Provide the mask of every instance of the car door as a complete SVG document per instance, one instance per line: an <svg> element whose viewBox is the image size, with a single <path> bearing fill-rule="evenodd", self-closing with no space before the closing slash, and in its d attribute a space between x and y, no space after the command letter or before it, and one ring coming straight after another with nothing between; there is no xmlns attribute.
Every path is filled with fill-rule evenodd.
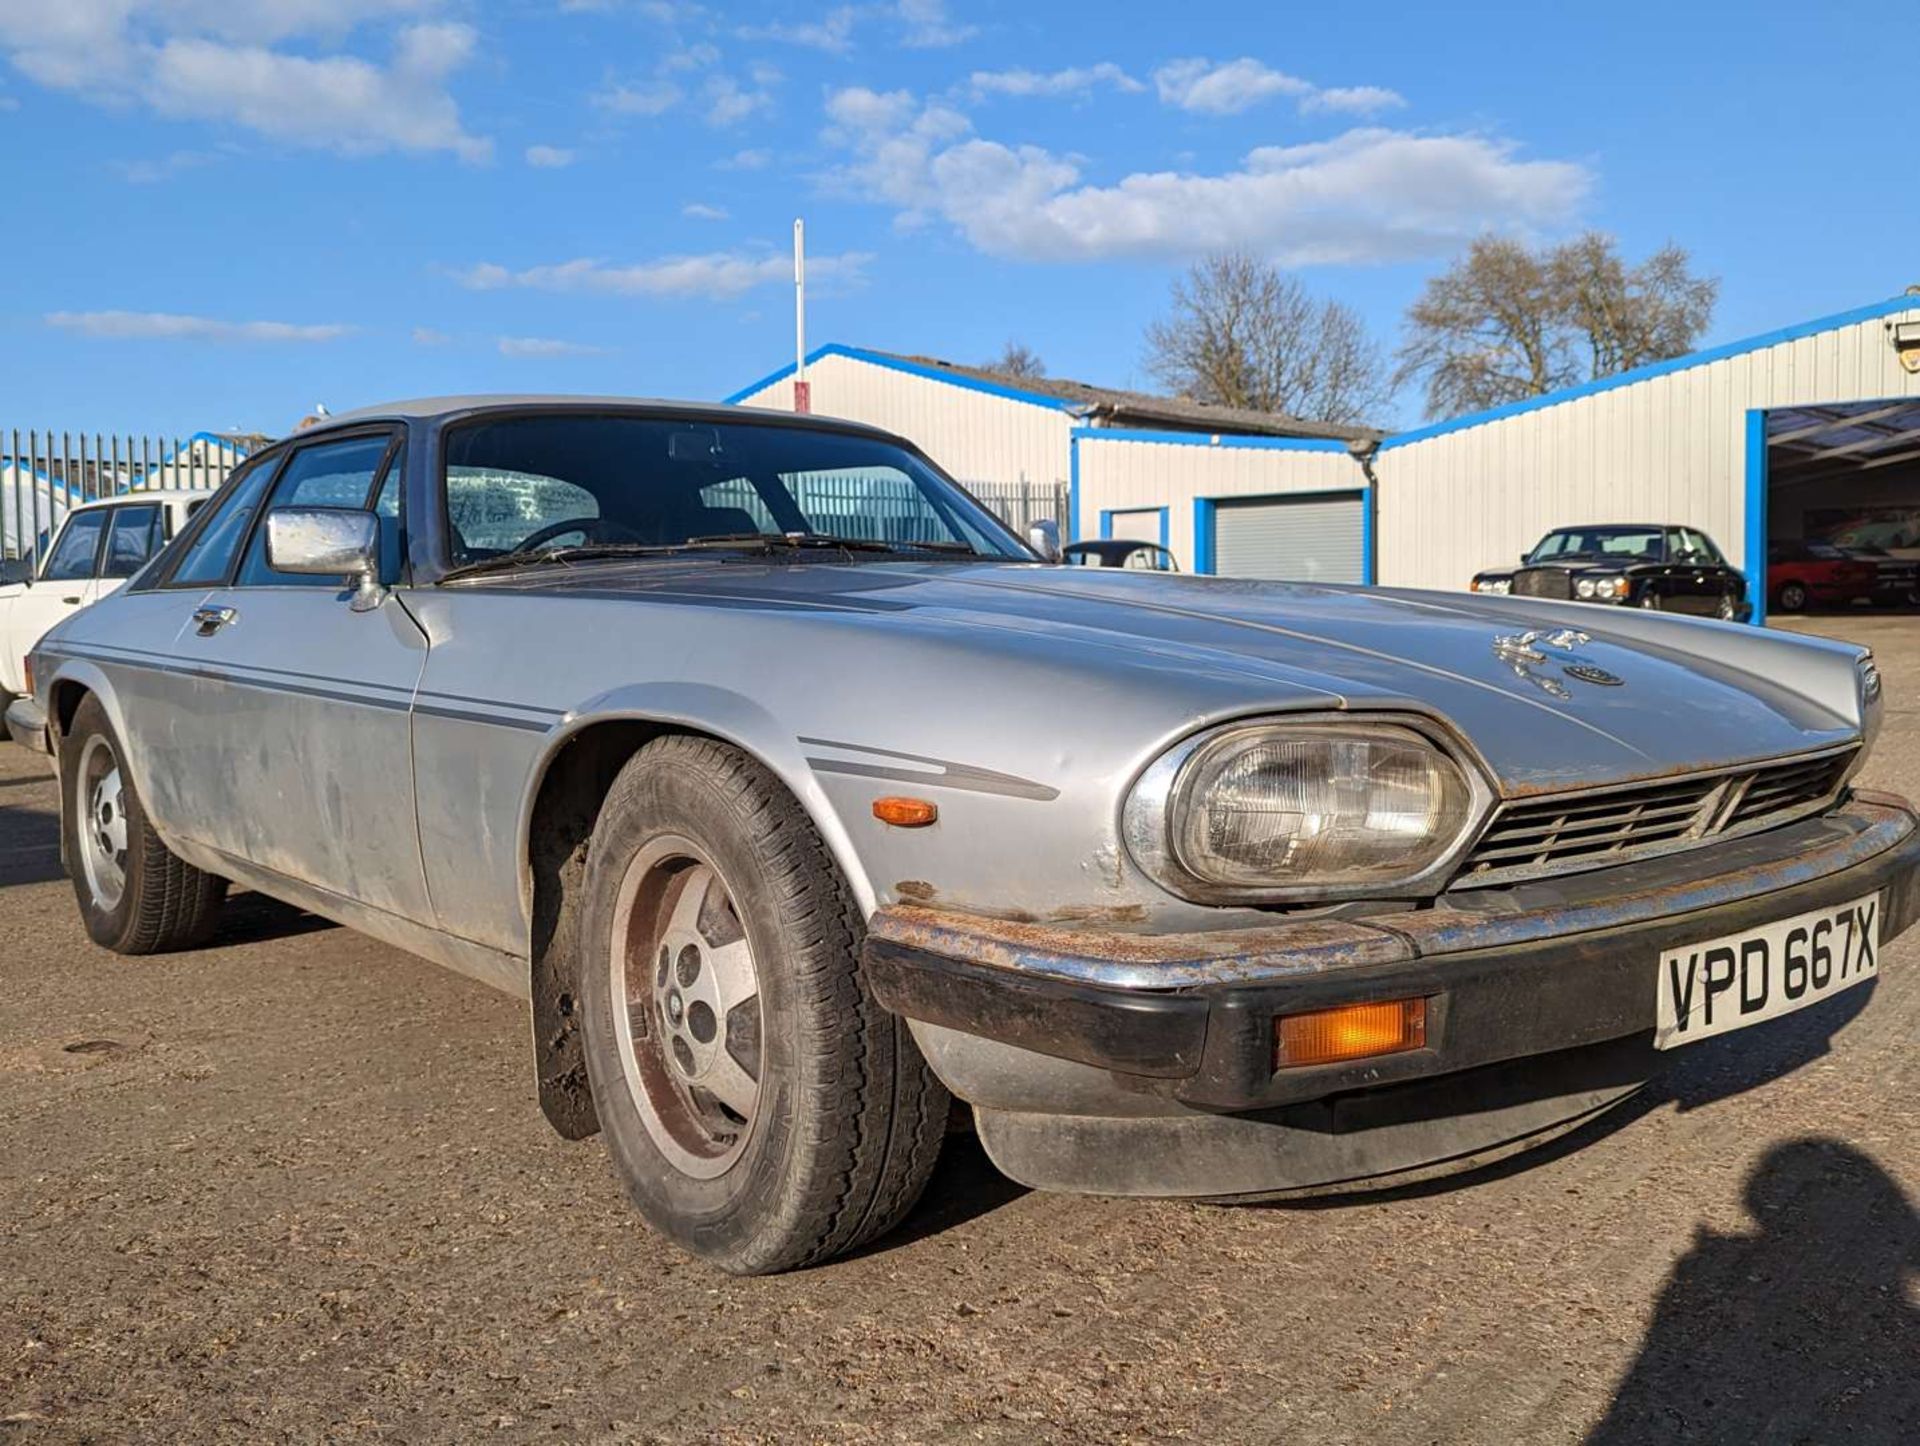
<svg viewBox="0 0 1920 1446"><path fill-rule="evenodd" d="M235 562L208 589L181 597L182 627L173 649L194 690L185 775L203 795L181 803L187 835L221 852L339 896L418 922L430 920L415 823L409 710L426 655L426 639L396 596L358 613L343 579L277 573L267 561L264 516L282 506L373 508L380 515L384 580L397 583L401 556L401 450L396 430L378 427L293 447L264 500L246 521L246 540Z"/></svg>
<svg viewBox="0 0 1920 1446"><path fill-rule="evenodd" d="M111 508L83 508L69 513L38 575L23 585L7 600L4 623L4 660L0 662L0 687L11 694L24 692L24 658L49 629L91 602Z"/></svg>

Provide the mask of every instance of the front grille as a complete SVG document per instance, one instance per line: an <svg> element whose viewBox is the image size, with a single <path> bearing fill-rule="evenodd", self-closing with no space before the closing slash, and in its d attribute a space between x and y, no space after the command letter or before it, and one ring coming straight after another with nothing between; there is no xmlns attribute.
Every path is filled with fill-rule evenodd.
<svg viewBox="0 0 1920 1446"><path fill-rule="evenodd" d="M1682 849L1734 832L1751 832L1813 811L1837 796L1855 755L1850 748L1743 769L1668 779L1659 782L1517 802L1503 806L1469 854L1455 886L1479 886L1603 866L1636 857Z"/></svg>
<svg viewBox="0 0 1920 1446"><path fill-rule="evenodd" d="M1573 594L1572 575L1564 569L1554 568L1523 569L1515 573L1512 580L1512 591L1514 595L1571 601Z"/></svg>

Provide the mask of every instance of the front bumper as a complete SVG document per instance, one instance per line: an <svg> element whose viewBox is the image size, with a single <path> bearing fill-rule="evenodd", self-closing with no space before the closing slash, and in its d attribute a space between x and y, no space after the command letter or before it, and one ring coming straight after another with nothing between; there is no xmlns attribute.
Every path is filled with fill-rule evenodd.
<svg viewBox="0 0 1920 1446"><path fill-rule="evenodd" d="M45 715L32 697L23 695L14 699L5 710L5 724L8 735L15 743L39 753L50 754L51 750Z"/></svg>
<svg viewBox="0 0 1920 1446"><path fill-rule="evenodd" d="M1862 794L1829 815L1684 854L1498 890L1457 891L1432 908L1353 918L1319 918L1209 934L1157 936L1000 921L923 908L886 907L873 919L863 961L879 1002L916 1023L930 1058L957 1093L982 1108L1022 1116L1178 1117L1282 1109L1445 1076L1467 1082L1540 1056L1563 1062L1612 1044L1605 1071L1618 1096L1653 1072L1657 963L1660 953L1880 890L1885 942L1920 916L1920 830L1910 806L1896 797ZM1360 1061L1275 1070L1273 1060L1275 1018L1336 1005L1417 995L1429 999L1426 1047Z"/></svg>

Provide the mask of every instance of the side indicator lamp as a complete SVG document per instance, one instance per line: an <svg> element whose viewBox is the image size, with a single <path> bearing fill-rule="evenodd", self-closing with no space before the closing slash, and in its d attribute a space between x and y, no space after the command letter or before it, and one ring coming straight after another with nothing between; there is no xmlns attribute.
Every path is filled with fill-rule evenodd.
<svg viewBox="0 0 1920 1446"><path fill-rule="evenodd" d="M1275 1069L1280 1069L1361 1059L1423 1048L1426 1042L1427 998L1359 1003L1275 1019Z"/></svg>
<svg viewBox="0 0 1920 1446"><path fill-rule="evenodd" d="M875 800L872 805L873 817L886 824L903 828L917 828L929 826L938 820L938 806L929 800L902 796L885 796Z"/></svg>

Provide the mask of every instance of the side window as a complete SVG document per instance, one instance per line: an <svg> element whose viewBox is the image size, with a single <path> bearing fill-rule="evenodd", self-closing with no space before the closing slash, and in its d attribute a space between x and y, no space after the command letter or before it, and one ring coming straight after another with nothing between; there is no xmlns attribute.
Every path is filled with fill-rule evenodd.
<svg viewBox="0 0 1920 1446"><path fill-rule="evenodd" d="M129 579L144 566L158 547L162 509L158 504L122 505L111 510L112 522L100 576L109 579Z"/></svg>
<svg viewBox="0 0 1920 1446"><path fill-rule="evenodd" d="M259 463L230 483L230 489L217 503L217 511L194 539L167 581L169 585L215 586L224 582L268 484L272 481L278 458Z"/></svg>
<svg viewBox="0 0 1920 1446"><path fill-rule="evenodd" d="M89 580L95 576L95 564L101 538L107 523L107 509L89 509L70 514L47 560L42 576L44 580L55 581Z"/></svg>
<svg viewBox="0 0 1920 1446"><path fill-rule="evenodd" d="M372 508L379 519L380 541L380 581L390 586L400 582L404 564L404 538L402 520L404 448L396 450Z"/></svg>
<svg viewBox="0 0 1920 1446"><path fill-rule="evenodd" d="M312 445L295 452L282 472L266 508L267 512L286 507L367 508L376 478L392 438L386 433ZM339 589L339 579L324 576L280 573L270 569L266 555L266 528L256 528L237 581L238 586L291 586L312 585Z"/></svg>

